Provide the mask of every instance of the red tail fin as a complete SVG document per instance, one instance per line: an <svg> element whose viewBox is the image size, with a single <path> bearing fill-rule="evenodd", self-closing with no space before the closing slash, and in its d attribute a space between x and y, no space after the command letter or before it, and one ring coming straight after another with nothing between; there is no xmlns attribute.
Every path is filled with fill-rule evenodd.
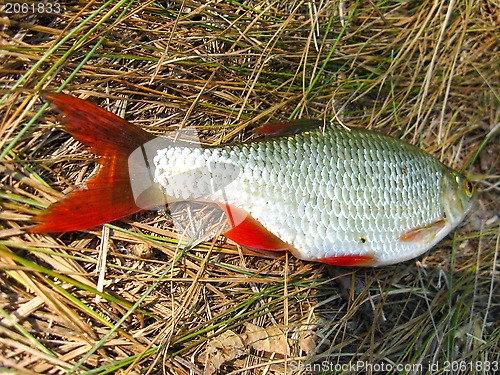
<svg viewBox="0 0 500 375"><path fill-rule="evenodd" d="M46 93L42 96L51 102L54 107L63 115L63 122L67 131L76 139L90 147L95 154L102 156L100 160L102 167L97 177L89 181L87 190L76 191L60 202L53 205L44 213L35 219L40 223L28 231L36 233L45 232L62 232L86 229L124 217L140 210L135 203L129 176L128 157L131 152L143 144L151 140L153 136L123 119L104 109L84 100L60 93Z"/></svg>

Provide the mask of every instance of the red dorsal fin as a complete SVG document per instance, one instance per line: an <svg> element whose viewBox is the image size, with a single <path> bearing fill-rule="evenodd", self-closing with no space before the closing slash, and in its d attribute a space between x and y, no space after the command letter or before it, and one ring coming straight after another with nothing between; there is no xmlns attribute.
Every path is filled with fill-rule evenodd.
<svg viewBox="0 0 500 375"><path fill-rule="evenodd" d="M254 133L265 136L267 138L272 137L276 137L287 136L303 132L312 130L324 125L324 122L320 120L304 119L295 120L280 122L272 122L261 125L254 129Z"/></svg>
<svg viewBox="0 0 500 375"><path fill-rule="evenodd" d="M245 210L222 203L217 203L225 212L232 229L222 234L228 238L243 246L253 249L279 251L290 250L291 246L280 239L275 235L267 230L263 225L248 214Z"/></svg>
<svg viewBox="0 0 500 375"><path fill-rule="evenodd" d="M86 229L124 217L140 210L135 203L129 176L128 157L131 152L145 143L153 139L153 136L112 113L89 102L75 97L60 93L44 93L42 96L51 103L56 110L62 114L62 121L66 129L73 137L91 148L95 154L102 156L100 160L102 167L98 175L87 183L88 189L76 191L60 202L54 204L46 212L34 219L40 223L28 231L33 232L62 232Z"/></svg>

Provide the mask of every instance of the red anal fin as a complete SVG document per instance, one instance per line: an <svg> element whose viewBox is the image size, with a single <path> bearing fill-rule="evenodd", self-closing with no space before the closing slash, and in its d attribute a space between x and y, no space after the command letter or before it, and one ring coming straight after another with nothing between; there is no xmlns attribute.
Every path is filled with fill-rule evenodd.
<svg viewBox="0 0 500 375"><path fill-rule="evenodd" d="M102 167L98 175L87 183L88 189L76 191L61 201L56 203L41 215L35 218L39 224L29 229L32 233L73 231L86 229L118 219L141 210L135 203L130 180L128 164L128 156L133 150L152 139L153 136L110 112L87 101L61 93L44 93L43 97L50 102L56 110L62 114L62 121L66 129L73 137L91 148L95 154L102 156L100 160Z"/></svg>
<svg viewBox="0 0 500 375"><path fill-rule="evenodd" d="M325 263L330 265L341 266L374 266L377 262L375 258L371 255L346 255L342 256L335 256L324 258L319 259L319 262Z"/></svg>
<svg viewBox="0 0 500 375"><path fill-rule="evenodd" d="M404 242L431 242L441 230L445 227L447 222L446 219L441 218L428 225L417 227L410 230L404 233L400 236L400 240Z"/></svg>
<svg viewBox="0 0 500 375"><path fill-rule="evenodd" d="M263 225L248 214L245 210L222 203L217 203L225 212L232 229L222 234L228 238L243 246L253 249L279 251L289 250L291 246L280 239L275 235L266 229Z"/></svg>
<svg viewBox="0 0 500 375"><path fill-rule="evenodd" d="M280 122L272 122L261 125L254 129L254 133L265 136L266 138L273 137L278 137L291 135L318 128L324 124L324 122L320 120L304 119L296 120Z"/></svg>

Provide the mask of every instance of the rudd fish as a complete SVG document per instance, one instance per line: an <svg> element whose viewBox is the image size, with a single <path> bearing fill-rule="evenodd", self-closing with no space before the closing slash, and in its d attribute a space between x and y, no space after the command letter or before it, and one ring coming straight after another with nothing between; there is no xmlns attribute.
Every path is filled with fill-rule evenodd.
<svg viewBox="0 0 500 375"><path fill-rule="evenodd" d="M147 150L144 145L156 144L152 135L90 102L60 93L45 93L45 97L64 117L63 122L67 131L99 155L102 166L98 176L88 182L86 190L78 190L54 205L36 219L38 223L30 232L60 232L82 230L114 220L166 201L196 199L215 202L225 210L231 225L225 236L245 247L270 250L288 250L301 259L336 265L376 266L392 264L414 258L431 248L461 222L471 206L473 198L473 186L463 175L449 168L421 149L391 137L359 128L348 129L327 125L315 120L303 120L262 125L257 130L264 138L248 142L205 148L172 144ZM148 166L131 160L131 155L153 152Z"/></svg>

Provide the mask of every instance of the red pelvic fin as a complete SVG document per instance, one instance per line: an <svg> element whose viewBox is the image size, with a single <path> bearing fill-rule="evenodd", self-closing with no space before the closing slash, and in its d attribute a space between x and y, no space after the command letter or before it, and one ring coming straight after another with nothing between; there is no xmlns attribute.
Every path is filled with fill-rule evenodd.
<svg viewBox="0 0 500 375"><path fill-rule="evenodd" d="M342 256L334 256L320 259L317 261L331 265L340 266L375 266L377 263L376 259L371 255L346 255Z"/></svg>
<svg viewBox="0 0 500 375"><path fill-rule="evenodd" d="M318 128L324 124L324 122L320 120L302 119L300 120L296 120L280 122L272 122L265 124L261 125L254 129L254 133L265 136L266 138L275 137L286 136L291 135Z"/></svg>
<svg viewBox="0 0 500 375"><path fill-rule="evenodd" d="M248 214L245 210L222 203L217 203L225 212L232 229L224 233L224 236L243 246L253 249L279 251L289 250L291 246L280 239L275 235L266 229L263 225Z"/></svg>
<svg viewBox="0 0 500 375"><path fill-rule="evenodd" d="M128 163L128 157L131 152L154 137L153 136L110 112L87 101L61 93L44 93L43 97L51 103L55 109L63 115L62 121L67 131L76 139L90 147L95 154L102 156L100 160L102 167L98 175L87 183L88 189L76 191L61 201L53 205L41 215L35 218L39 224L29 229L32 233L73 231L86 229L124 217L140 210L135 203L130 181Z"/></svg>

